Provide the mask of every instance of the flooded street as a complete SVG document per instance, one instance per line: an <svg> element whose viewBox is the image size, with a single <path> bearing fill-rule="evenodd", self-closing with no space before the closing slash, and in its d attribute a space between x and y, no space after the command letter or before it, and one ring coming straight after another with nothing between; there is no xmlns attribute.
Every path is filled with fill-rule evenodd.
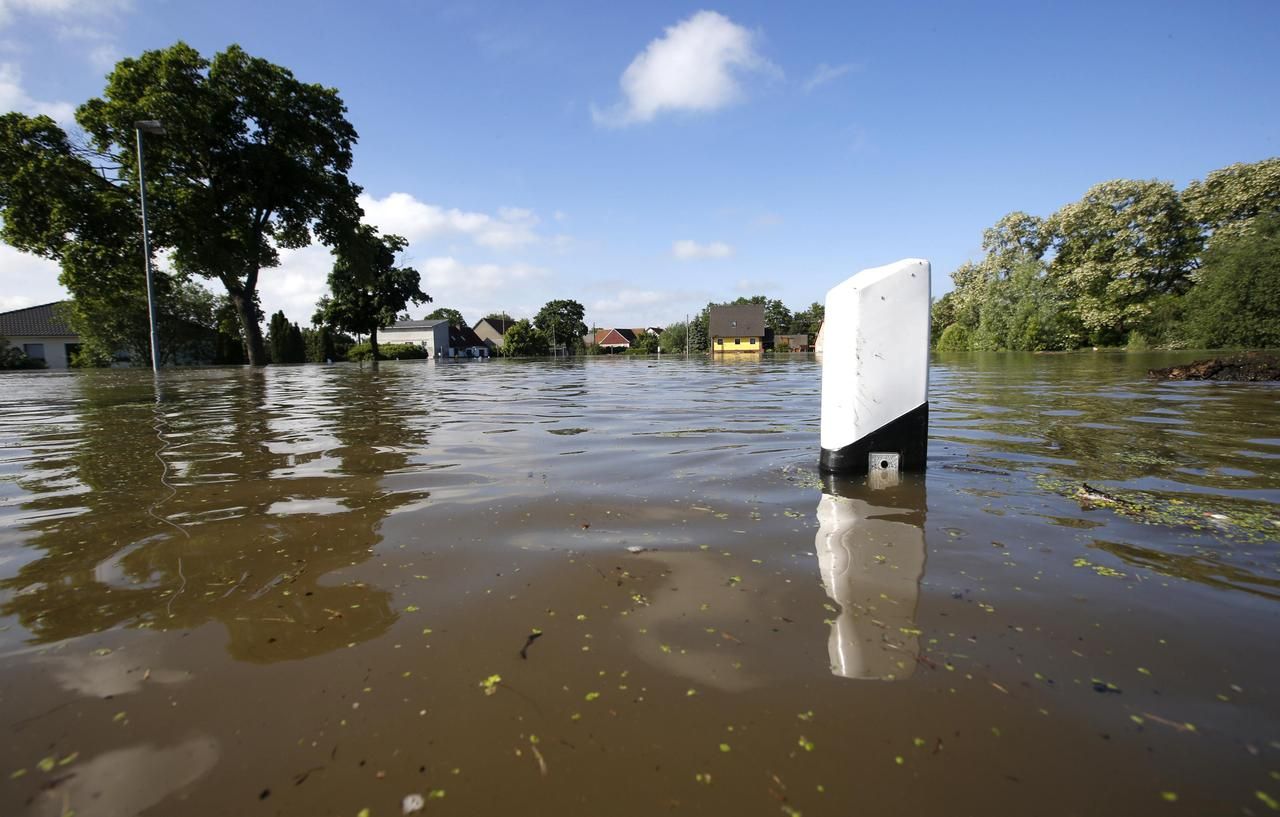
<svg viewBox="0 0 1280 817"><path fill-rule="evenodd" d="M424 815L1270 814L1280 810L1280 395L1276 384L1151 383L1145 369L1191 359L1188 355L1088 353L1065 355L943 355L932 362L929 473L880 488L818 477L819 366L810 359L728 362L600 358L562 362L404 363L163 372L14 373L0 377L0 813L16 815L399 815L420 794Z"/></svg>

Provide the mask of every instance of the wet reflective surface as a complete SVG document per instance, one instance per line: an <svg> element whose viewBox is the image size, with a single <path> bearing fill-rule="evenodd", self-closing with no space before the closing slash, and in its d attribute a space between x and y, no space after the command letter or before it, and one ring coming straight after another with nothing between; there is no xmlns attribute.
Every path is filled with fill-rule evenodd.
<svg viewBox="0 0 1280 817"><path fill-rule="evenodd" d="M350 366L168 372L14 373L0 381L0 814L400 814L405 795L422 794L426 813L485 814L1268 814L1280 794L1280 389L1274 385L1146 382L1145 370L1187 356L1098 354L941 356L933 362L929 474L883 487L820 480L816 472L819 369L812 360L394 363L374 371Z"/></svg>

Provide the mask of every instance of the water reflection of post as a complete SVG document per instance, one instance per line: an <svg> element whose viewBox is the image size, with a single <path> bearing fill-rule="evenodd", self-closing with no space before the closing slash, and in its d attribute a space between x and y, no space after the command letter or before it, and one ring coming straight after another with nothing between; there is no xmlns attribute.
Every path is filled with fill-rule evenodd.
<svg viewBox="0 0 1280 817"><path fill-rule="evenodd" d="M912 475L872 474L869 479L844 480L828 475L817 511L819 526L815 543L824 590L841 608L830 628L829 649L832 674L859 679L900 680L910 677L915 670L919 649L915 615L926 558L924 531L926 507L924 478Z"/></svg>

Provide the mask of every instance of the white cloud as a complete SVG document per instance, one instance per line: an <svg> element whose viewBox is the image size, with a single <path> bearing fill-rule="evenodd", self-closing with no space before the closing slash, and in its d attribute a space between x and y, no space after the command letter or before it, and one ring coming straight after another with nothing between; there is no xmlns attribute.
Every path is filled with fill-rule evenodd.
<svg viewBox="0 0 1280 817"><path fill-rule="evenodd" d="M674 257L683 260L713 258L726 258L732 256L734 252L733 247L723 242L715 241L704 244L691 240L678 240L673 243L672 250Z"/></svg>
<svg viewBox="0 0 1280 817"><path fill-rule="evenodd" d="M120 51L113 34L107 29L101 26L90 26L78 24L64 24L58 28L58 38L64 42L70 43L82 50L90 65L104 73L110 71L123 56Z"/></svg>
<svg viewBox="0 0 1280 817"><path fill-rule="evenodd" d="M422 287L437 303L447 303L460 295L468 295L493 293L546 277L550 273L546 269L522 263L503 265L490 263L466 264L450 256L429 258L414 266L422 275Z"/></svg>
<svg viewBox="0 0 1280 817"><path fill-rule="evenodd" d="M0 312L66 299L70 296L58 282L59 266L56 262L20 251L4 243L0 243Z"/></svg>
<svg viewBox="0 0 1280 817"><path fill-rule="evenodd" d="M524 208L501 207L496 216L479 212L469 212L422 202L409 193L393 192L381 200L364 193L359 198L359 203L365 212L365 220L383 232L401 235L411 242L456 235L468 236L477 245L496 248L516 247L538 242L538 236L534 229L540 221L532 211Z"/></svg>
<svg viewBox="0 0 1280 817"><path fill-rule="evenodd" d="M767 292L775 291L780 288L778 282L767 279L739 279L734 285L734 290L741 293L760 294Z"/></svg>
<svg viewBox="0 0 1280 817"><path fill-rule="evenodd" d="M854 70L855 66L851 62L835 66L831 66L825 63L820 63L812 74L801 84L805 94L810 93L820 86L836 79Z"/></svg>
<svg viewBox="0 0 1280 817"><path fill-rule="evenodd" d="M619 126L649 121L662 111L708 111L721 108L740 100L744 94L739 81L743 73L779 73L778 69L758 53L756 46L758 35L714 11L701 11L665 30L664 36L654 40L631 62L619 81L625 99L607 111L592 110L596 124Z"/></svg>
<svg viewBox="0 0 1280 817"><path fill-rule="evenodd" d="M22 84L22 75L20 67L13 63L0 63L0 111L16 111L31 115L46 115L63 124L73 122L74 106L66 102L47 102L34 99L28 95Z"/></svg>
<svg viewBox="0 0 1280 817"><path fill-rule="evenodd" d="M130 8L132 4L131 0L0 0L0 25L10 22L16 14L28 14L34 16L41 16L82 19L86 17L109 15Z"/></svg>
<svg viewBox="0 0 1280 817"><path fill-rule="evenodd" d="M333 256L328 248L318 243L303 248L280 250L280 266L262 270L258 286L263 313L268 317L276 311L283 310L288 319L304 326L310 324L318 300L328 292L327 278L333 264Z"/></svg>
<svg viewBox="0 0 1280 817"><path fill-rule="evenodd" d="M587 307L587 321L597 327L614 327L665 326L671 322L684 319L685 314L696 314L710 297L706 292L663 290L622 289L607 297L590 302Z"/></svg>
<svg viewBox="0 0 1280 817"><path fill-rule="evenodd" d="M770 212L765 212L753 219L752 225L759 228L768 228L778 226L784 223L784 219L781 215Z"/></svg>

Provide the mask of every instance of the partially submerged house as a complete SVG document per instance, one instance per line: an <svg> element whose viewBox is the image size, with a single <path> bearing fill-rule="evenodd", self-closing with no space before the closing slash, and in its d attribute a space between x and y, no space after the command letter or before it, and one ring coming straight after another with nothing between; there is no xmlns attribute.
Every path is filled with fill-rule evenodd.
<svg viewBox="0 0 1280 817"><path fill-rule="evenodd" d="M492 354L502 349L505 332L517 321L513 319L491 318L483 318L474 325L473 330L483 343L487 344Z"/></svg>
<svg viewBox="0 0 1280 817"><path fill-rule="evenodd" d="M28 358L44 361L49 369L65 369L69 367L72 356L78 352L80 347L80 338L59 316L57 307L63 302L54 302L0 313L0 336L6 338L10 346L24 352Z"/></svg>
<svg viewBox="0 0 1280 817"><path fill-rule="evenodd" d="M634 330L626 328L610 328L598 330L595 337L595 344L605 353L616 353L625 352L637 340Z"/></svg>
<svg viewBox="0 0 1280 817"><path fill-rule="evenodd" d="M417 345L426 350L429 357L433 357L447 355L450 347L449 324L447 320L435 319L431 320L413 320L399 321L379 331L379 343L391 344L393 343Z"/></svg>
<svg viewBox="0 0 1280 817"><path fill-rule="evenodd" d="M450 326L448 330L449 340L448 357L479 358L486 358L490 356L490 348L477 334L474 330L466 326Z"/></svg>
<svg viewBox="0 0 1280 817"><path fill-rule="evenodd" d="M631 348L639 337L646 335L659 336L663 330L656 327L646 327L630 328L619 327L597 330L593 339L586 345L596 345L605 353L619 353L624 352Z"/></svg>
<svg viewBox="0 0 1280 817"><path fill-rule="evenodd" d="M711 306L708 324L708 333L710 341L710 350L713 354L722 353L763 353L765 346L767 329L765 325L764 306L759 304Z"/></svg>
<svg viewBox="0 0 1280 817"><path fill-rule="evenodd" d="M790 334L786 335L776 335L774 341L775 349L779 351L800 352L805 352L809 351L809 338L807 334Z"/></svg>

